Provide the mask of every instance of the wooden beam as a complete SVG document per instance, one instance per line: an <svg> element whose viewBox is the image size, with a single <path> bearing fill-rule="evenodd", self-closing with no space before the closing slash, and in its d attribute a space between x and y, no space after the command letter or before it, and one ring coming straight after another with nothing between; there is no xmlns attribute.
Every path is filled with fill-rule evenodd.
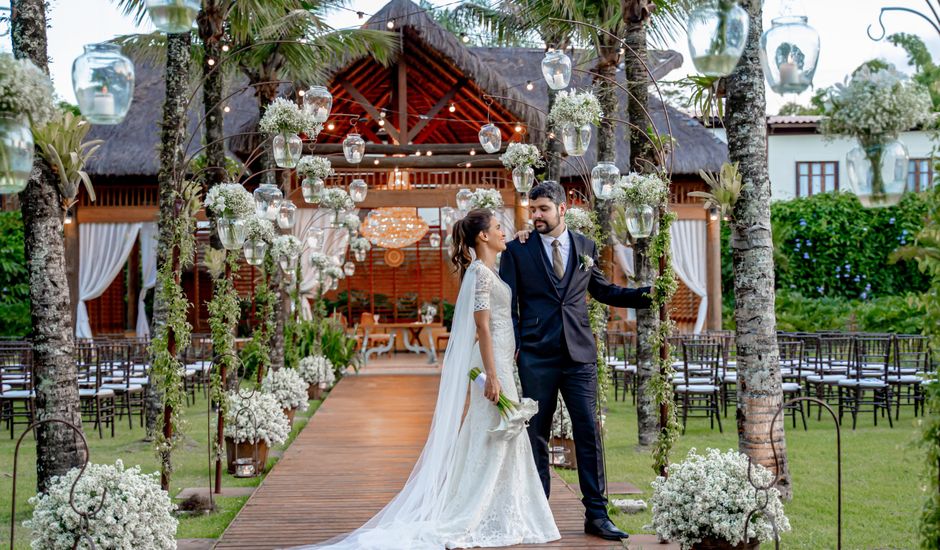
<svg viewBox="0 0 940 550"><path fill-rule="evenodd" d="M371 189L363 202L357 204L357 208L364 209L371 209L385 207L400 207L437 208L445 206L456 207L456 189L448 189L395 190ZM517 195L513 189L499 190L507 207L514 207ZM299 208L318 208L313 204L306 204L299 193L295 193L290 197Z"/></svg>
<svg viewBox="0 0 940 550"><path fill-rule="evenodd" d="M373 117L376 121L382 118L379 110L354 86L344 79L341 84L344 88L369 115ZM386 123L385 128L391 138L396 142L400 142L400 135L398 130Z"/></svg>
<svg viewBox="0 0 940 550"><path fill-rule="evenodd" d="M408 132L408 136L407 143L411 143L420 133L423 128L430 122L467 82L466 78L460 78L439 100L428 112L424 114L424 118L417 123L414 128Z"/></svg>
<svg viewBox="0 0 940 550"><path fill-rule="evenodd" d="M398 139L399 143L408 144L409 129L408 128L408 105L407 82L407 69L406 58L403 51L398 60L396 65L397 71L397 94L398 122L398 134L402 139Z"/></svg>
<svg viewBox="0 0 940 550"><path fill-rule="evenodd" d="M441 168L463 168L469 162L474 167L503 167L497 155L489 155L479 154L474 156L466 155L445 155L392 157L364 157L361 163L364 167L373 166L376 158L380 161L377 166L386 168L390 167ZM333 168L356 168L360 165L351 165L342 157L330 157Z"/></svg>
<svg viewBox="0 0 940 550"><path fill-rule="evenodd" d="M707 221L707 211L703 208L702 204L670 204L669 209L677 214L678 219L687 220L698 220Z"/></svg>
<svg viewBox="0 0 940 550"><path fill-rule="evenodd" d="M413 155L418 151L424 152L431 151L435 154L456 155L466 154L471 150L476 150L479 156L484 153L478 141L474 143L447 143L400 145L377 143L366 143L365 154L385 154L389 155L402 154ZM309 147L307 153L322 155L337 154L342 153L342 144L308 142L304 145ZM500 152L504 151L508 143L504 141Z"/></svg>

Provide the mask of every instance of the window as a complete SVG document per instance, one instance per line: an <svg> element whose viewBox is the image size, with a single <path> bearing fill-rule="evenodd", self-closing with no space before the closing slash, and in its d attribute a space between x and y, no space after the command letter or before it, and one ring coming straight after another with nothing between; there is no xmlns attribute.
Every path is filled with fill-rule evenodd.
<svg viewBox="0 0 940 550"><path fill-rule="evenodd" d="M797 187L796 191L797 196L809 196L839 189L838 172L838 162L834 161L823 161L819 162L796 162Z"/></svg>
<svg viewBox="0 0 940 550"><path fill-rule="evenodd" d="M913 158L909 160L909 166L907 182L907 190L915 192L921 191L927 189L931 186L933 176L932 171L932 163L930 158Z"/></svg>

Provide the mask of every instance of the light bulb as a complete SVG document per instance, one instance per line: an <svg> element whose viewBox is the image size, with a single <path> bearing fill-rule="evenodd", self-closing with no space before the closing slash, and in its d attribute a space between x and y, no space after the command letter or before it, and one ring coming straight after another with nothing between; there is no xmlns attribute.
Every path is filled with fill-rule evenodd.
<svg viewBox="0 0 940 550"><path fill-rule="evenodd" d="M215 64L215 60L212 58L208 58L207 60L207 64L210 66L214 66Z"/></svg>
<svg viewBox="0 0 940 550"><path fill-rule="evenodd" d="M453 113L454 112L456 111L456 107L454 103L451 103L449 107L449 112Z"/></svg>
<svg viewBox="0 0 940 550"><path fill-rule="evenodd" d="M531 92L534 88L534 84L531 82L533 81L527 81L526 85L526 89Z"/></svg>
<svg viewBox="0 0 940 550"><path fill-rule="evenodd" d="M386 25L389 30L394 29L395 24L394 21L395 20L389 20Z"/></svg>
<svg viewBox="0 0 940 550"><path fill-rule="evenodd" d="M230 49L231 48L227 45L223 45L221 49L222 49L223 52L228 52Z"/></svg>
<svg viewBox="0 0 940 550"><path fill-rule="evenodd" d="M333 130L335 129L335 124L331 122L327 125L327 129L332 131Z"/></svg>

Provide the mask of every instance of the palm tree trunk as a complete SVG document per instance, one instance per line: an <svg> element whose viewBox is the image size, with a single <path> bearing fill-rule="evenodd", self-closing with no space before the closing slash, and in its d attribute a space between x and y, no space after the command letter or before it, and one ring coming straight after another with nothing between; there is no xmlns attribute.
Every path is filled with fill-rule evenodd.
<svg viewBox="0 0 940 550"><path fill-rule="evenodd" d="M783 399L775 331L773 250L770 213L770 186L766 145L765 102L765 83L758 56L762 24L761 0L744 0L739 4L750 14L750 29L743 57L734 72L728 77L724 126L727 130L730 162L739 163L744 185L731 220L731 240L734 278L738 389L737 421L740 450L756 462L776 471L771 445L775 445L779 457L780 491L788 498L791 494L783 421L771 427L771 421Z"/></svg>
<svg viewBox="0 0 940 550"><path fill-rule="evenodd" d="M616 54L610 55L609 53L601 58L595 68L593 82L594 91L605 117L601 119L597 134L597 161L601 161L616 162L616 150L615 119L619 119L618 104L615 82L616 78ZM602 47L602 51L608 49Z"/></svg>
<svg viewBox="0 0 940 550"><path fill-rule="evenodd" d="M224 15L221 7L216 0L205 0L197 18L200 38L204 47L203 72L203 99L205 114L205 132L207 167L205 180L207 189L225 180L225 150L223 141L224 131L224 116L221 103L223 92L223 73L220 67L220 60L222 55L221 42L224 35Z"/></svg>
<svg viewBox="0 0 940 550"><path fill-rule="evenodd" d="M82 430L76 366L73 356L73 324L69 312L72 308L65 265L63 218L60 196L54 183L54 176L48 164L37 156L27 187L20 195L30 287L36 420L59 419L73 424L78 430ZM37 481L39 493L46 490L53 476L61 475L84 462L85 452L78 435L71 429L59 423L50 423L37 428ZM48 74L48 65L45 5L44 0L13 0L12 5L12 39L15 57L28 59Z"/></svg>

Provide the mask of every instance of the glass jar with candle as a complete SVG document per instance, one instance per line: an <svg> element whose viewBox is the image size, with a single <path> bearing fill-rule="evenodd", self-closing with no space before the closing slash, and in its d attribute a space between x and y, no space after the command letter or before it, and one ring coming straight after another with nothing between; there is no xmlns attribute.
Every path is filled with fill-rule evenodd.
<svg viewBox="0 0 940 550"><path fill-rule="evenodd" d="M815 29L807 24L808 18L804 16L785 16L772 19L772 27L761 36L760 58L765 77L772 90L779 94L793 93L798 94L811 87L816 68L820 47L820 38Z"/></svg>
<svg viewBox="0 0 940 550"><path fill-rule="evenodd" d="M748 32L749 22L748 13L735 2L731 0L708 0L692 11L687 24L688 45L694 66L701 73L708 76L727 76L734 70L744 50Z"/></svg>
<svg viewBox="0 0 940 550"><path fill-rule="evenodd" d="M191 30L201 5L200 0L147 0L146 4L148 13L155 27L162 32L170 34L187 32Z"/></svg>
<svg viewBox="0 0 940 550"><path fill-rule="evenodd" d="M13 117L6 114L0 114L0 195L18 193L26 188L33 164L34 142L30 127L25 118Z"/></svg>
<svg viewBox="0 0 940 550"><path fill-rule="evenodd" d="M272 221L276 220L283 195L281 191L276 185L265 183L258 186L253 193L253 197L255 201L256 211L257 215Z"/></svg>
<svg viewBox="0 0 940 550"><path fill-rule="evenodd" d="M134 66L131 60L122 54L119 46L111 43L87 44L84 53L75 59L72 68L73 89L82 115L93 124L113 125L122 122L130 107L133 96L135 77Z"/></svg>
<svg viewBox="0 0 940 550"><path fill-rule="evenodd" d="M543 76L546 82L551 89L558 90L566 88L570 82L571 74L571 60L563 51L555 50L549 50L545 55L541 63L541 68Z"/></svg>
<svg viewBox="0 0 940 550"><path fill-rule="evenodd" d="M357 203L362 202L366 198L368 191L368 184L363 179L357 178L352 181L349 186L349 195L352 200Z"/></svg>
<svg viewBox="0 0 940 550"><path fill-rule="evenodd" d="M332 107L333 97L326 87L322 86L313 86L305 92L303 100L303 107L304 111L311 115L315 121L321 123L326 122L329 117Z"/></svg>
<svg viewBox="0 0 940 550"><path fill-rule="evenodd" d="M592 189L596 198L602 200L607 200L611 198L614 189L620 178L620 172L616 165L612 162L600 162L592 169L591 176Z"/></svg>
<svg viewBox="0 0 940 550"><path fill-rule="evenodd" d="M533 185L535 178L534 169L530 166L520 166L512 169L512 176L513 184L516 190L517 191L524 194L529 192Z"/></svg>
<svg viewBox="0 0 940 550"><path fill-rule="evenodd" d="M357 133L350 133L344 140L342 145L343 149L344 157L349 164L359 164L362 160L365 149L365 140Z"/></svg>
<svg viewBox="0 0 940 550"><path fill-rule="evenodd" d="M501 132L494 124L489 123L480 128L478 135L479 140L486 153L494 153L500 150L502 137Z"/></svg>

